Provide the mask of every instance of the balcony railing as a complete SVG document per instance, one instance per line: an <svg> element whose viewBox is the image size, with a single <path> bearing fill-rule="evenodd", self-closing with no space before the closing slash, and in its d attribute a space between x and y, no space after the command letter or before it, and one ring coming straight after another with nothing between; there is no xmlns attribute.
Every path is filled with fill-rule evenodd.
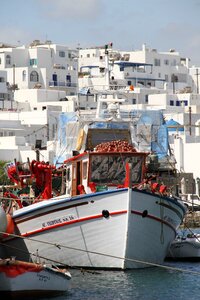
<svg viewBox="0 0 200 300"><path fill-rule="evenodd" d="M61 81L50 81L49 84L50 87L69 87L73 88L78 86L76 85L78 84L69 82Z"/></svg>

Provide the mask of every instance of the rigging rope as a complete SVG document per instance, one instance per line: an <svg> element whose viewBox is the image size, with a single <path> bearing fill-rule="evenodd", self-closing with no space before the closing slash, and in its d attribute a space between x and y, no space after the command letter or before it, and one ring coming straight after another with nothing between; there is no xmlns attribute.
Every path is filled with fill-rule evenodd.
<svg viewBox="0 0 200 300"><path fill-rule="evenodd" d="M0 231L0 234L6 234L9 236L17 238L25 239L49 245L57 247L59 249L64 248L73 250L87 253L92 254L100 255L106 257L114 258L122 260L130 261L131 262L143 264L148 265L153 267L157 267L162 268L168 270L181 272L186 273L188 273L200 276L200 272L190 270L186 269L179 268L173 267L166 265L159 264L145 261L123 257L112 255L94 251L90 251L78 248L68 246L60 244L53 243L45 241L35 239L31 238L23 237L19 235L13 234L9 234L5 232ZM59 262L48 258L31 253L27 252L27 254L33 255L51 261L55 262L62 265L64 264ZM0 244L8 247L12 247L4 243L0 242ZM17 249L21 251L23 250L19 249ZM68 267L72 267L70 266L68 265Z"/></svg>

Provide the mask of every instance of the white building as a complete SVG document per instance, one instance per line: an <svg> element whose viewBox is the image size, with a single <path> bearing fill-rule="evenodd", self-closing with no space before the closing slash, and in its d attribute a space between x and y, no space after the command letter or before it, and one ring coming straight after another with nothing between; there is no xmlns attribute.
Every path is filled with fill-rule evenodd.
<svg viewBox="0 0 200 300"><path fill-rule="evenodd" d="M58 120L60 112L74 111L77 105L77 101L76 97L78 77L77 76L77 66L76 51L72 50L67 47L53 44L49 41L43 44L38 41L34 41L30 46L14 47L14 46L2 44L0 47L0 110L0 160L11 160L15 159L23 161L28 152L30 157L35 157L35 151L38 147L43 153L45 160L49 160L49 156L47 144L54 139L58 124Z"/></svg>
<svg viewBox="0 0 200 300"><path fill-rule="evenodd" d="M160 52L155 49L151 49L143 45L141 50L129 51L122 51L114 50L111 45L105 45L107 46L79 50L79 90L81 94L88 94L87 98L82 97L81 107L84 107L84 103L90 99L91 107L95 106L91 99L92 96L97 92L110 89L115 90L130 91L127 96L129 104L145 105L148 104L149 99L149 95L169 92L174 93L184 91L186 90L191 92L194 87L194 81L192 77L189 73L190 61L188 58L182 58L179 53L172 49L168 52Z"/></svg>
<svg viewBox="0 0 200 300"><path fill-rule="evenodd" d="M200 173L198 169L198 164L194 158L198 158L200 143L200 104L198 74L200 68L190 67L190 59L181 57L179 53L172 49L167 52L160 52L155 49L151 49L143 45L141 50L131 51L122 51L114 50L112 45L79 50L79 57L77 62L77 51L72 50L65 46L56 45L49 42L43 44L36 40L28 47L14 47L2 45L0 49L0 97L2 92L4 101L0 101L1 108L0 119L1 128L0 133L0 160L11 160L15 158L22 161L26 160L26 156L32 158L36 155L35 151L39 148L45 160L52 160L59 116L62 112L74 112L79 106L79 109L96 109L97 95L106 91L121 93L119 98L124 99L123 110L146 109L161 109L167 120L174 119L184 128L183 132L177 130L170 132L170 145L175 154L179 172L193 172L195 178L200 177ZM76 95L78 84L84 95ZM14 102L9 94L14 91Z"/></svg>
<svg viewBox="0 0 200 300"><path fill-rule="evenodd" d="M36 40L29 46L14 47L2 45L0 49L0 70L7 70L7 81L14 90L19 89L41 88L50 89L50 88L64 90L68 96L77 93L77 66L76 51L74 51L65 46L53 44L49 41L45 43Z"/></svg>
<svg viewBox="0 0 200 300"><path fill-rule="evenodd" d="M129 86L133 85L135 87L141 86L149 88L154 87L160 89L164 89L164 84L168 84L168 89L174 89L179 90L191 84L191 79L189 75L189 58L182 58L179 53L172 49L168 52L160 52L155 49L151 49L143 45L141 50L129 51L120 51L114 50L111 46L107 45L107 48L103 47L87 49L79 49L79 87L92 86L96 88L100 86L101 90L108 84L106 80L109 73L109 78L110 86L114 85Z"/></svg>

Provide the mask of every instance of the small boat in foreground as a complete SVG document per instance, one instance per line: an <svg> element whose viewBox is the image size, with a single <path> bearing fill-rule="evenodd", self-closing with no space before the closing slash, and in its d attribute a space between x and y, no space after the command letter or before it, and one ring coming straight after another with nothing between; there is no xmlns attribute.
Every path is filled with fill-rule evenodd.
<svg viewBox="0 0 200 300"><path fill-rule="evenodd" d="M171 245L169 251L167 258L173 259L176 260L200 260L200 234L189 234L186 236L180 236L178 235Z"/></svg>
<svg viewBox="0 0 200 300"><path fill-rule="evenodd" d="M0 259L0 291L1 295L13 297L43 296L54 295L65 293L68 289L69 284L71 277L70 273L66 270L46 266L42 264L32 263L16 260L12 258L10 259Z"/></svg>

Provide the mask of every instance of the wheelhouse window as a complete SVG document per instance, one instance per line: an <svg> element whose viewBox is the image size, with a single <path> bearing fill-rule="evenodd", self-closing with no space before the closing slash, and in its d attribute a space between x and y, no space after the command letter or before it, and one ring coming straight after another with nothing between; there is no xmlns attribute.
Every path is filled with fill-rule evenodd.
<svg viewBox="0 0 200 300"><path fill-rule="evenodd" d="M125 180L126 173L125 169L126 163L130 163L132 167L131 168L131 177L132 183L136 184L141 182L142 178L142 174L145 155L137 155L131 156L133 155L114 154L110 154L106 153L106 154L91 155L90 166L90 181L95 183L98 185L108 184L112 185L116 185L123 184Z"/></svg>
<svg viewBox="0 0 200 300"><path fill-rule="evenodd" d="M88 163L87 162L83 162L83 172L82 176L83 174L83 179L86 179L87 177L87 167Z"/></svg>

